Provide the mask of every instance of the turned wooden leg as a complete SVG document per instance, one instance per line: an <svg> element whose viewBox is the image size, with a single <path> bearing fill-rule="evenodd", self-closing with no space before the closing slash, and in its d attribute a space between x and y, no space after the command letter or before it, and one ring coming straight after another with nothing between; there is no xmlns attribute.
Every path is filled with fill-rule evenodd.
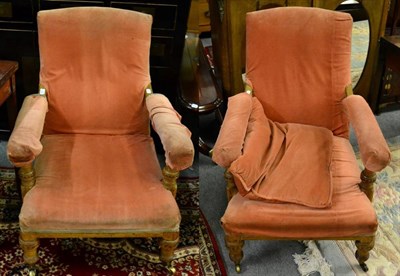
<svg viewBox="0 0 400 276"><path fill-rule="evenodd" d="M174 255L174 252L178 245L179 241L179 234L180 233L177 232L173 233L168 233L163 236L160 242L160 249L161 247L160 257L161 261L166 264L170 274L174 274L176 270L172 267L171 263L173 259Z"/></svg>
<svg viewBox="0 0 400 276"><path fill-rule="evenodd" d="M240 273L241 269L240 267L240 263L243 257L243 252L242 250L244 243L243 239L242 241L239 236L231 235L225 235L225 243L229 251L229 255L231 260L233 261L235 265L235 269L237 273Z"/></svg>
<svg viewBox="0 0 400 276"><path fill-rule="evenodd" d="M368 266L364 263L368 260L369 256L369 251L373 249L375 242L375 236L370 236L372 237L366 237L359 240L355 241L355 244L357 248L355 255L360 265L364 272L368 272Z"/></svg>
<svg viewBox="0 0 400 276"><path fill-rule="evenodd" d="M20 245L23 251L23 258L25 263L32 267L34 266L39 259L37 250L39 245L39 240L33 236L28 234L20 233L19 242Z"/></svg>
<svg viewBox="0 0 400 276"><path fill-rule="evenodd" d="M175 198L176 196L177 189L177 185L176 181L179 176L179 172L174 170L167 166L165 166L162 171L163 177L163 186L172 193Z"/></svg>

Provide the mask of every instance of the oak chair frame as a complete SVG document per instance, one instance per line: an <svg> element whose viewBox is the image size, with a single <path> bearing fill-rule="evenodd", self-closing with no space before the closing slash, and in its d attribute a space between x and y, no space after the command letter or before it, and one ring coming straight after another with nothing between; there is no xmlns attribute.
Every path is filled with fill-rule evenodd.
<svg viewBox="0 0 400 276"><path fill-rule="evenodd" d="M230 233L225 231L225 244L229 252L229 256L232 262L234 263L236 272L240 274L241 270L240 263L244 256L243 252L244 240L294 240L293 238L270 236L261 236ZM357 250L355 256L361 267L364 272L368 272L368 267L365 262L369 259L369 253L373 248L375 244L375 233L372 235L345 237L330 237L318 238L310 236L305 236L300 239L306 240L354 240ZM371 202L373 201L374 185L376 178L376 173L365 169L360 173L360 182L359 184L360 190L365 193L368 198ZM238 189L235 185L232 174L226 169L224 176L226 183L226 192L228 203L232 197L238 193ZM244 82L245 92L253 96L253 91L250 85ZM353 94L351 85L348 85L345 89L345 93L346 97ZM294 239L298 240L299 238Z"/></svg>
<svg viewBox="0 0 400 276"><path fill-rule="evenodd" d="M74 231L73 232L52 230L50 231L20 231L19 244L23 251L23 257L24 261L30 268L30 275L36 275L36 264L39 259L38 253L39 239L44 238L161 238L160 243L160 261L165 264L168 270L168 273L173 275L176 271L172 264L174 257L174 251L178 247L180 231L140 231L142 232L113 230L106 233L102 232ZM35 171L32 163L18 169L18 174L21 184L21 194L23 199L28 191L34 187L35 183ZM162 170L163 179L162 183L165 189L169 190L176 199L177 187L177 179L179 176L179 171L173 169L166 165ZM145 98L154 93L150 83L145 89ZM39 94L45 97L47 92L40 85Z"/></svg>

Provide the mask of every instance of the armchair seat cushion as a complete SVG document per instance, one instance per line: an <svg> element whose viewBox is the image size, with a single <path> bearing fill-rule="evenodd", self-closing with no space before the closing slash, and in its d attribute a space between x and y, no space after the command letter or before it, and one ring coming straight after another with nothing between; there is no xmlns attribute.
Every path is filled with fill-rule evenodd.
<svg viewBox="0 0 400 276"><path fill-rule="evenodd" d="M223 227L227 234L245 234L246 236L302 239L307 238L335 238L360 236L372 234L377 230L377 221L375 213L369 199L360 189L358 185L360 181L360 172L352 147L347 139L334 136L332 148L332 161L331 166L333 191L331 208L318 209L291 203L273 203L248 199L238 194L231 199L222 220Z"/></svg>
<svg viewBox="0 0 400 276"><path fill-rule="evenodd" d="M132 232L136 231L175 231L179 229L180 213L172 193L162 186L162 175L155 151L153 141L149 136L141 135L94 135L74 134L62 135L57 134L44 136L41 141L43 145L43 151L37 159L35 164L36 174L36 184L25 196L20 215L20 226L22 231L49 232L62 230L87 232L100 230L109 232L116 231Z"/></svg>

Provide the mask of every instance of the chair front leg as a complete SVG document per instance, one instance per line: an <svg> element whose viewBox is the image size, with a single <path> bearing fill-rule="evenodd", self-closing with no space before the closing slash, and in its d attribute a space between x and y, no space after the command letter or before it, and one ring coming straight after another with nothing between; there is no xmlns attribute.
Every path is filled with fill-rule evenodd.
<svg viewBox="0 0 400 276"><path fill-rule="evenodd" d="M174 252L178 245L179 241L179 232L174 232L172 233L168 233L164 234L160 242L160 250L161 248L160 256L160 260L164 263L165 263L170 273L170 274L174 274L176 271L174 267L172 267L171 263L173 259L174 255Z"/></svg>
<svg viewBox="0 0 400 276"><path fill-rule="evenodd" d="M355 254L356 258L364 272L367 272L368 270L367 264L365 263L369 258L369 252L373 249L375 242L375 236L369 236L371 237L366 237L355 241L355 244L357 248L357 250Z"/></svg>
<svg viewBox="0 0 400 276"><path fill-rule="evenodd" d="M244 242L239 236L235 235L231 235L225 234L225 243L228 249L230 258L234 263L235 265L235 269L237 273L240 273L241 269L240 267L240 263L243 257L243 248Z"/></svg>
<svg viewBox="0 0 400 276"><path fill-rule="evenodd" d="M36 274L32 271L35 271L35 265L39 259L38 254L39 240L34 236L30 234L22 233L20 233L19 242L21 249L22 247L23 253L23 258L25 263L28 264L30 271L30 276L31 274L35 275Z"/></svg>

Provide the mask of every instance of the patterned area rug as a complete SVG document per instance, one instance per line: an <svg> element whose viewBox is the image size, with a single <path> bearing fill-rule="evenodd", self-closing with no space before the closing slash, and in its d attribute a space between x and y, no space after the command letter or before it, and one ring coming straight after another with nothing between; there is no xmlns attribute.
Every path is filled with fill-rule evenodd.
<svg viewBox="0 0 400 276"><path fill-rule="evenodd" d="M86 275L91 276L110 275L127 276L167 275L167 271L160 262L158 255L158 239L137 239L43 239L39 248L41 275ZM199 208L198 195L198 180L186 179L179 182L177 200L181 210L182 218L180 243L175 253L173 265L177 270L176 275L188 276L193 275L226 275L224 267L212 234ZM0 275L28 275L28 269L23 265L22 252L18 244L18 227L17 218L20 206L19 193L16 188L14 171L9 169L0 169Z"/></svg>
<svg viewBox="0 0 400 276"><path fill-rule="evenodd" d="M377 181L375 185L374 202L374 207L378 216L379 224L374 249L371 251L369 260L366 262L369 269L367 275L400 275L400 136L387 140L392 153L392 160L388 167L377 175ZM354 256L355 248L354 243L349 241L338 241L337 243L357 275L366 275L359 266ZM359 163L361 167L361 161Z"/></svg>

